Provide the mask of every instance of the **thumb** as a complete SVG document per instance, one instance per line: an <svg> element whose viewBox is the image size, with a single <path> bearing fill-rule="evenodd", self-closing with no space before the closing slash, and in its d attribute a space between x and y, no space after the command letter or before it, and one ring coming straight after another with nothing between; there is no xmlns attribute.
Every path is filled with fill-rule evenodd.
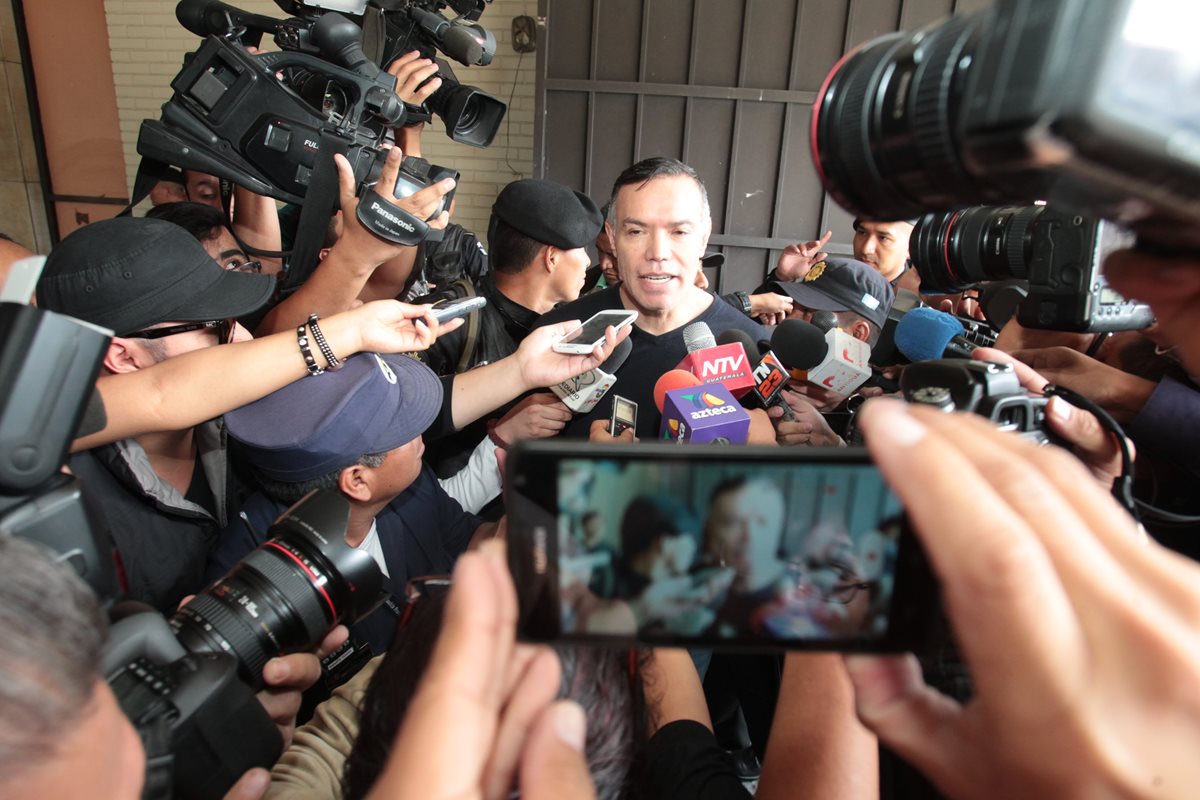
<svg viewBox="0 0 1200 800"><path fill-rule="evenodd" d="M246 772L228 791L224 796L222 800L259 800L264 797L270 785L270 775L265 769L255 768Z"/></svg>
<svg viewBox="0 0 1200 800"><path fill-rule="evenodd" d="M521 796L527 800L550 800L595 798L595 792L584 753L586 738L586 720L582 708L573 701L564 700L555 703L542 712L534 724L522 755L520 771Z"/></svg>
<svg viewBox="0 0 1200 800"><path fill-rule="evenodd" d="M348 160L340 153L333 156L338 175L340 203L343 208L349 207L353 208L355 201L355 182L352 168Z"/></svg>
<svg viewBox="0 0 1200 800"><path fill-rule="evenodd" d="M959 751L964 738L954 724L962 712L958 703L925 685L919 663L912 654L893 656L850 655L845 657L847 672L854 686L857 713L860 721L886 745L915 766L950 796L962 796L968 787L952 785L955 774L971 774L962 768L967 756Z"/></svg>

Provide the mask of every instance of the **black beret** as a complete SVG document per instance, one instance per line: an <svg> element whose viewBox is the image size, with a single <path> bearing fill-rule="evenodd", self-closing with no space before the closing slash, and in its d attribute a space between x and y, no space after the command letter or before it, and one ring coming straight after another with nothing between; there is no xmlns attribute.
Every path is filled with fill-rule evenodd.
<svg viewBox="0 0 1200 800"><path fill-rule="evenodd" d="M519 232L538 242L564 249L573 249L592 244L603 225L603 218L599 209L589 196L554 182L537 179L521 179L508 184L499 194L492 208L493 223L498 218Z"/></svg>

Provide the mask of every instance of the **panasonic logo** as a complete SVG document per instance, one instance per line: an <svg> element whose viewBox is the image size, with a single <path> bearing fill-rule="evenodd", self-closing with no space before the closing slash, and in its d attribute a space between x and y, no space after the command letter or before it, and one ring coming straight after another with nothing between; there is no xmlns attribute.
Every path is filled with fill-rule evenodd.
<svg viewBox="0 0 1200 800"><path fill-rule="evenodd" d="M736 413L737 407L733 405L723 405L704 409L697 411L690 412L689 415L692 419L700 419L718 416L726 414Z"/></svg>
<svg viewBox="0 0 1200 800"><path fill-rule="evenodd" d="M405 221L397 216L391 213L376 202L372 202L371 206L371 210L398 226L410 232L415 231L415 227Z"/></svg>

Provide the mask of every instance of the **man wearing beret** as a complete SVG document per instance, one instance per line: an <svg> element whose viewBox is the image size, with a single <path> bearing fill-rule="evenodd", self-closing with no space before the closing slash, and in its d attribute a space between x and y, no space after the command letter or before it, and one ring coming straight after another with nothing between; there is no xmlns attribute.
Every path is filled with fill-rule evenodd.
<svg viewBox="0 0 1200 800"><path fill-rule="evenodd" d="M408 578L450 572L456 559L474 539L490 535L495 527L468 513L441 488L431 469L422 465L423 432L438 415L442 402L442 384L432 371L409 356L366 353L345 359L343 368L292 384L262 399L225 415L226 425L258 477L263 490L248 497L239 516L222 533L208 565L207 580L215 580L266 540L270 524L287 508L313 489L340 491L352 506L345 536L347 544L372 554L385 576L385 589L401 597ZM385 606L354 626L351 633L378 655L384 653L396 625L395 609Z"/></svg>
<svg viewBox="0 0 1200 800"><path fill-rule="evenodd" d="M578 298L590 260L585 247L594 241L603 223L598 207L588 196L547 180L525 179L509 183L499 194L493 206L488 232L490 271L477 285L477 292L489 302L479 313L477 339L468 343L469 325L465 325L457 332L443 337L425 354L427 363L441 376L461 372L483 363L491 363L514 352L537 318L559 304ZM436 295L417 302L440 298ZM463 355L469 343L471 351Z"/></svg>

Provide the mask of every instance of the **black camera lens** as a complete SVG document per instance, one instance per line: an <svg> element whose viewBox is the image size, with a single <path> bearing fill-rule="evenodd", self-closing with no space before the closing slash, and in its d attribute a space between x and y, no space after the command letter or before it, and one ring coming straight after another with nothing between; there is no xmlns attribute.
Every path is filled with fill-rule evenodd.
<svg viewBox="0 0 1200 800"><path fill-rule="evenodd" d="M474 87L457 83L443 75L443 85L431 95L427 102L429 109L441 118L451 139L457 142L481 148L490 146L508 109L505 103Z"/></svg>
<svg viewBox="0 0 1200 800"><path fill-rule="evenodd" d="M969 202L1002 201L1002 196L978 178L968 174L960 158L959 118L972 59L983 33L986 12L960 16L910 34L902 33L884 35L847 54L828 74L814 104L811 126L811 148L820 180L837 202L853 213L872 219L908 219L933 208L948 208Z"/></svg>
<svg viewBox="0 0 1200 800"><path fill-rule="evenodd" d="M348 504L337 492L316 492L299 501L271 527L270 538L169 619L180 643L191 652L229 653L237 657L241 679L258 690L262 685L262 669L268 659L281 654L304 651L315 647L335 624L351 624L374 609L382 598L382 574L371 555L348 546L344 541Z"/></svg>
<svg viewBox="0 0 1200 800"><path fill-rule="evenodd" d="M985 281L1028 278L1033 230L1046 207L1040 206L1016 207L995 207L985 206L968 208L948 213L926 214L918 220L910 237L910 257L921 278L922 290L931 293L955 293Z"/></svg>

